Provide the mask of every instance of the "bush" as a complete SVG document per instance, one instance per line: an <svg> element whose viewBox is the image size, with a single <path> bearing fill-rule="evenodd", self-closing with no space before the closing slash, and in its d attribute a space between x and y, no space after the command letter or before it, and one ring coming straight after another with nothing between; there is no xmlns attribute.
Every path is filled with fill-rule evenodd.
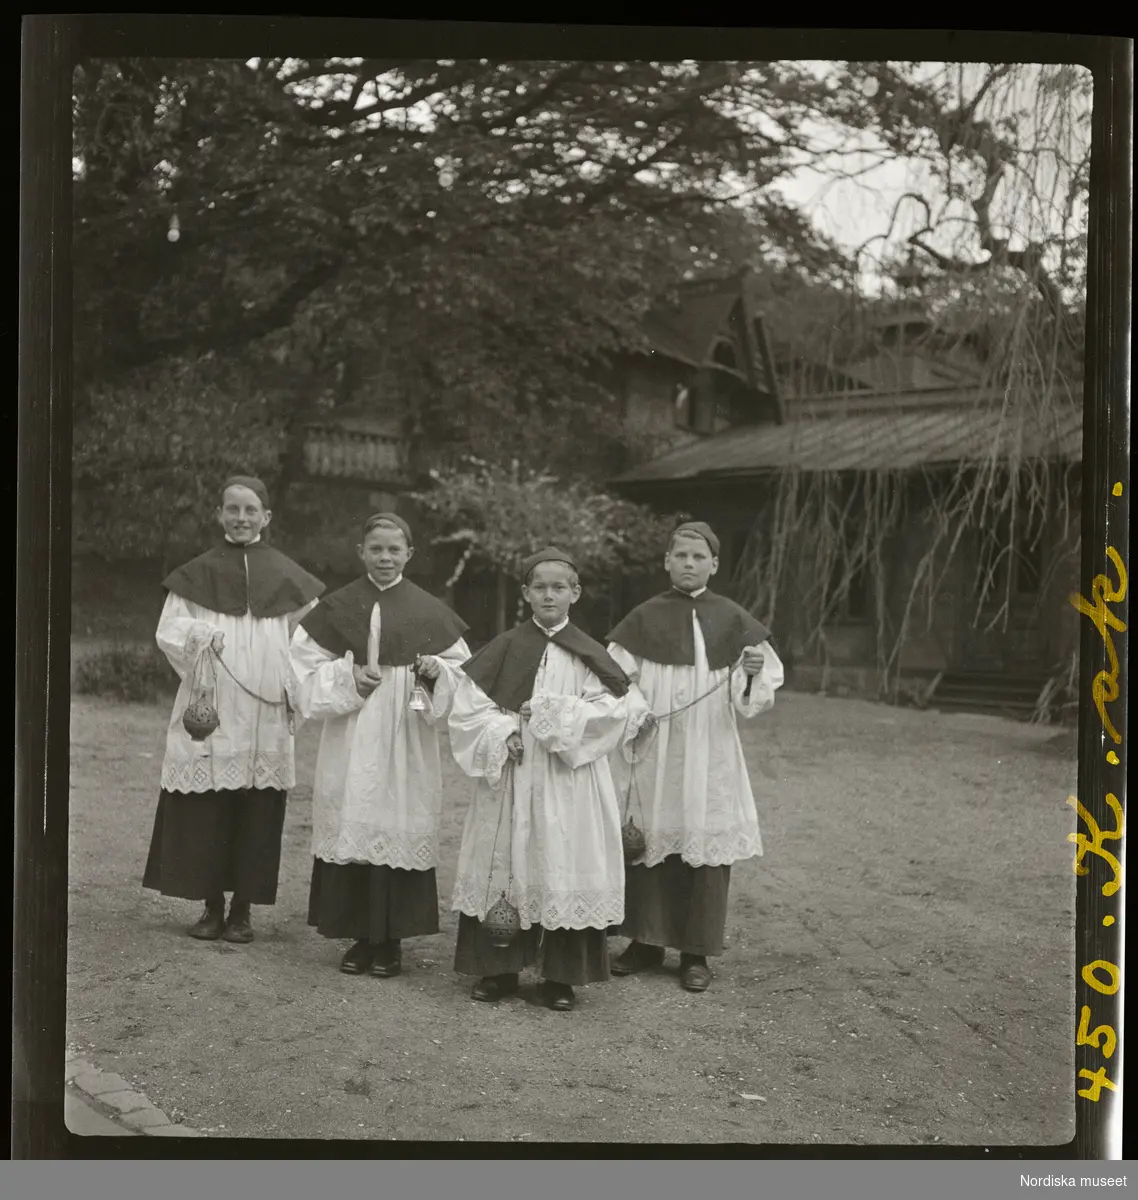
<svg viewBox="0 0 1138 1200"><path fill-rule="evenodd" d="M156 646L115 645L89 653L78 665L75 674L74 689L78 694L99 696L126 702L149 702L172 697L178 687L178 677Z"/></svg>

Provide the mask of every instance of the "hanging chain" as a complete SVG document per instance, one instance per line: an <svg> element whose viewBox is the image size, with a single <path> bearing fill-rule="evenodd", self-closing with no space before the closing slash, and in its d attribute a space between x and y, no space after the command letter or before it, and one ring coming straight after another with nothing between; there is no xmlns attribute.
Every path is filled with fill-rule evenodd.
<svg viewBox="0 0 1138 1200"><path fill-rule="evenodd" d="M712 696L725 686L730 683L738 666L732 665L725 676L709 689L689 702L663 714L650 713L654 726L691 708ZM630 763L629 779L624 808L624 818L626 823L630 813L632 793L635 787L638 811L644 821L643 803L636 773L641 760L633 759Z"/></svg>
<svg viewBox="0 0 1138 1200"><path fill-rule="evenodd" d="M624 824L628 821L630 814L632 792L635 786L638 810L643 821L644 819L643 803L636 774L638 763L634 762L630 764L629 780L624 807Z"/></svg>
<svg viewBox="0 0 1138 1200"><path fill-rule="evenodd" d="M666 720L687 710L713 695L730 682L737 668L733 665L725 676L709 689L691 701L655 718L658 721Z"/></svg>
<svg viewBox="0 0 1138 1200"><path fill-rule="evenodd" d="M489 902L493 884L494 866L503 819L508 797L512 805L514 764L513 760L507 760L504 770L505 776L501 803L499 807L499 816L489 864L487 888L484 907L487 913L490 907ZM508 879L508 888L511 893L513 884L512 865L511 860ZM512 861L512 827L511 834L510 858Z"/></svg>
<svg viewBox="0 0 1138 1200"><path fill-rule="evenodd" d="M212 685L216 694L217 675L211 654L211 647L207 644L195 657L190 679L190 690L192 695L198 695L207 688L205 666L208 661L212 669L210 673L213 675Z"/></svg>
<svg viewBox="0 0 1138 1200"><path fill-rule="evenodd" d="M275 707L290 707L287 692L281 700L271 700L261 696L252 690L234 675L232 671L221 657L220 653L210 644L207 651L222 667L238 687L252 698L264 704Z"/></svg>
<svg viewBox="0 0 1138 1200"><path fill-rule="evenodd" d="M222 658L219 652L214 648L211 641L202 657L210 656L212 661L220 664L239 689L260 703L276 708L284 707L287 726L290 734L295 735L296 731L296 714L288 695L287 688L283 689L283 697L279 700L271 700L259 695L238 679ZM216 665L214 672L216 686Z"/></svg>

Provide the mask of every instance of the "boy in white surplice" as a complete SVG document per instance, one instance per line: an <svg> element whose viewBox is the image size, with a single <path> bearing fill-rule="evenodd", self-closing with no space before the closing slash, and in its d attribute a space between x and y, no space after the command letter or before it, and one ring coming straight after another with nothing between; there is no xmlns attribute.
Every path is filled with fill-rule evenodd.
<svg viewBox="0 0 1138 1200"><path fill-rule="evenodd" d="M276 903L287 794L294 784L294 740L289 711L288 643L295 624L324 588L322 583L266 541L272 514L266 485L252 476L234 476L225 483L216 516L224 536L214 547L173 571L163 582L167 595L156 633L157 644L182 679L167 730L160 796L142 885L168 896L205 901L205 912L188 931L193 938L242 944L254 940L250 906ZM206 738L194 741L182 722L199 682L211 686L220 725ZM225 910L225 892L233 892L229 915Z"/></svg>
<svg viewBox="0 0 1138 1200"><path fill-rule="evenodd" d="M438 727L445 720L461 664L470 656L464 638L467 625L443 603L402 575L414 549L410 527L396 514L379 513L367 520L358 552L367 574L327 597L308 614L294 635L291 652L301 716L324 721L313 790L312 852L314 857L308 920L325 938L356 939L340 961L344 974L390 977L402 972L401 939L439 932L436 869L442 790Z"/></svg>
<svg viewBox="0 0 1138 1200"><path fill-rule="evenodd" d="M569 621L569 609L581 595L576 567L566 552L548 548L523 563L523 594L534 616L493 640L465 666L449 719L452 752L463 771L479 781L464 824L453 903L460 916L455 959L456 973L480 976L471 993L475 1000L492 1002L517 991L519 970L542 958L542 1001L555 1010L568 1011L575 1006L574 986L610 979L606 929L623 916L624 874L619 808L606 756L636 736L648 709L604 648ZM504 892L521 926L506 949L495 945L483 922Z"/></svg>
<svg viewBox="0 0 1138 1200"><path fill-rule="evenodd" d="M723 953L731 863L762 855L761 831L736 722L769 711L783 682L783 666L769 642L769 632L738 603L708 590L708 582L718 569L719 540L704 522L688 522L675 529L665 560L672 588L635 608L610 634L609 652L635 683L659 720L658 736L638 765L630 766L627 755L613 756L614 775L633 819L642 824L647 846L642 858L628 867L624 929L633 941L612 964L613 974L624 975L662 963L666 946L680 950L680 982L685 989L700 993L712 982L707 957Z"/></svg>

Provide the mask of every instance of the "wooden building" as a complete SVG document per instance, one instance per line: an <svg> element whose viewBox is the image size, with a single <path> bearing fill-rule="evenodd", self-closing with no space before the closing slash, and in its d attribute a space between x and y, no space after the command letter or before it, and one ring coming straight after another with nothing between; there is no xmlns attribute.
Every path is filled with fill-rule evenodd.
<svg viewBox="0 0 1138 1200"><path fill-rule="evenodd" d="M643 322L643 346L612 362L604 372L604 383L615 396L626 438L637 443L639 459L696 443L728 425L780 420L772 365L761 322L753 310L739 276L725 281L696 282L681 287L678 302L659 305ZM397 415L385 409L380 386L357 363L350 394L307 426L302 483L336 495L339 509L354 516L386 507L416 518L409 494L427 483L426 468L436 463L413 460L411 445ZM496 579L473 567L465 572L450 598L471 624L475 643L493 634L498 604ZM603 636L619 616L626 588L617 580L590 587L575 618L595 636ZM408 573L441 595L457 554L451 550L432 550L426 529ZM345 539L340 545L308 536L300 556L337 582L355 568ZM289 523L295 528L303 518L294 508Z"/></svg>
<svg viewBox="0 0 1138 1200"><path fill-rule="evenodd" d="M854 496L868 476L887 482L898 516L875 561L821 583L807 576L814 558L811 545L783 547L787 568L770 618L795 683L803 687L833 686L872 695L891 683L937 706L1027 713L1067 670L1077 649L1077 620L1067 601L1078 573L1081 404L1070 396L1016 406L983 381L983 369L965 345L944 346L920 314L907 313L883 322L865 353L829 374L830 391L808 396L772 397L744 415L719 407L710 426L694 430L683 423L681 444L622 474L612 485L630 498L663 509L689 511L714 525L723 542L719 588L737 591L741 566L778 496L808 496L811 480L825 477L836 494ZM1029 521L975 514L946 539L932 537L933 515L949 493L969 489L983 472L994 492L1043 487L1047 497ZM930 568L936 583L911 604L914 585ZM643 584L623 596L625 606L641 598ZM668 418L667 407L657 400L659 423ZM733 325L725 320L718 332L730 337ZM1022 495L1019 512L1033 507Z"/></svg>
<svg viewBox="0 0 1138 1200"><path fill-rule="evenodd" d="M945 342L918 311L886 317L862 353L841 364L793 371L812 391L783 396L778 379L793 374L776 361L742 276L683 285L676 300L647 315L642 348L617 362L608 377L636 463L610 481L619 493L664 511L684 511L712 522L723 540L718 588L738 592L737 572L774 496L794 477L802 488L821 476L853 489L870 477L888 478L899 494L899 518L876 562L847 577L837 597L801 578L812 560L811 546L785 546L787 573L770 619L797 687L832 686L875 695L890 678L940 704L1029 712L1048 683L1062 675L1077 646L1077 620L1066 599L1077 577L1079 479L1082 415L1079 397L1009 407L1001 391L985 383L983 367L965 342ZM312 482L337 485L353 508L407 508L406 494L423 483L423 464L410 462L406 439L376 397L363 394L311 425L306 448L306 476ZM936 588L906 619L905 610L915 577L930 565L929 518L943 495L977 472L991 472L997 489L1021 486L1010 472L1000 481L1001 457L1028 464L1053 486L1040 520L1011 536L1005 518L972 521L932 555ZM598 637L629 606L666 583L658 576L614 581L607 594L594 587L579 616ZM479 640L493 633L494 585L471 571L453 597ZM453 564L453 553L430 554L429 533L418 550L413 572L425 585L439 591ZM977 601L977 580L992 569L991 603ZM813 607L800 599L813 591Z"/></svg>

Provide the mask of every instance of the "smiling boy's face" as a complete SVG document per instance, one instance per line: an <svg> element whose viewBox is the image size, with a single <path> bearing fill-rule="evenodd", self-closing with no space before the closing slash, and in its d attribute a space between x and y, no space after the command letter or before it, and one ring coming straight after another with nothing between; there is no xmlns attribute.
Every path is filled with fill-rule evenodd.
<svg viewBox="0 0 1138 1200"><path fill-rule="evenodd" d="M231 486L225 490L217 515L219 522L229 539L240 546L252 543L269 523L272 513L265 509L259 497L251 489L241 486Z"/></svg>
<svg viewBox="0 0 1138 1200"><path fill-rule="evenodd" d="M361 546L356 547L358 554L372 580L379 585L390 585L402 572L413 553L401 529L380 525L369 530Z"/></svg>
<svg viewBox="0 0 1138 1200"><path fill-rule="evenodd" d="M571 605L580 598L581 589L573 571L567 563L553 562L541 562L534 568L527 583L523 586L522 593L539 623L549 628L557 625L568 615Z"/></svg>
<svg viewBox="0 0 1138 1200"><path fill-rule="evenodd" d="M685 592L694 592L706 587L711 577L717 572L719 563L705 539L699 535L677 534L665 559L665 566L674 587Z"/></svg>

